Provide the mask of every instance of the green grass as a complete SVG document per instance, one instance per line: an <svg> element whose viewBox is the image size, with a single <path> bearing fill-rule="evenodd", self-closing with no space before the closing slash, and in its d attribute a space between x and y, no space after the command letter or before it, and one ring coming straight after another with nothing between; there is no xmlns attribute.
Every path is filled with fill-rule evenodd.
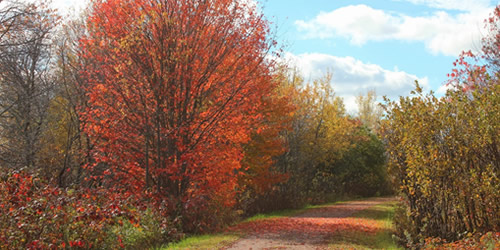
<svg viewBox="0 0 500 250"><path fill-rule="evenodd" d="M365 219L377 224L382 230L374 234L369 234L369 233L353 231L341 232L334 236L329 247L332 249L403 249L398 247L392 237L393 229L392 221L396 204L396 202L391 202L378 205L368 209L355 213L352 217L354 218Z"/></svg>
<svg viewBox="0 0 500 250"><path fill-rule="evenodd" d="M191 236L179 242L170 244L160 249L218 249L228 245L238 240L240 236L236 234L229 234L226 233L222 234L203 235L195 236Z"/></svg>

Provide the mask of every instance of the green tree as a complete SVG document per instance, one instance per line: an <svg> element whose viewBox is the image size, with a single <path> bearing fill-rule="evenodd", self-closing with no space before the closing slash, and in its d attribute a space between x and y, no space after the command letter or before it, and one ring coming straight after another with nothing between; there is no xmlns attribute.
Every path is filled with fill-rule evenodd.
<svg viewBox="0 0 500 250"><path fill-rule="evenodd" d="M386 195L392 192L388 178L385 152L385 148L382 141L369 129L363 125L359 125L352 136L351 139L352 146L342 159L334 165L333 173L337 180L336 184L342 187L342 192L352 195L359 195L369 197L379 195Z"/></svg>

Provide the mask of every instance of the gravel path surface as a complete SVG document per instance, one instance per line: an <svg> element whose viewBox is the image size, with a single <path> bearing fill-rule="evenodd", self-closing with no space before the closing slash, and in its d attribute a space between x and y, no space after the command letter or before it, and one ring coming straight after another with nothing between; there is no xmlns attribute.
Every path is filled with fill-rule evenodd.
<svg viewBox="0 0 500 250"><path fill-rule="evenodd" d="M382 203L393 201L396 198L372 198L372 199L348 202L340 204L332 205L308 210L292 217L266 220L258 221L254 223L248 223L242 231L247 232L247 236L237 241L225 249L323 249L327 249L329 241L335 233L340 230L360 230L365 231L368 229L363 225L357 224L355 220L350 220L346 219L354 213Z"/></svg>

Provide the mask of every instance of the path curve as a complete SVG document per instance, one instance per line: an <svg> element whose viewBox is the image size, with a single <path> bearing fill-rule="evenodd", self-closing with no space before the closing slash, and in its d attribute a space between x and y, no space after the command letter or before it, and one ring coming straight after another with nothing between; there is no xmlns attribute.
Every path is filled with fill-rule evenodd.
<svg viewBox="0 0 500 250"><path fill-rule="evenodd" d="M231 250L250 249L327 249L329 241L336 231L345 229L346 218L357 212L379 204L395 201L395 198L370 198L372 199L354 201L322 207L307 210L292 217L258 221L254 223L256 226L254 231L252 225L248 225L243 231L248 232L247 236L235 242L225 249ZM360 230L366 230L363 225L350 222L349 229Z"/></svg>

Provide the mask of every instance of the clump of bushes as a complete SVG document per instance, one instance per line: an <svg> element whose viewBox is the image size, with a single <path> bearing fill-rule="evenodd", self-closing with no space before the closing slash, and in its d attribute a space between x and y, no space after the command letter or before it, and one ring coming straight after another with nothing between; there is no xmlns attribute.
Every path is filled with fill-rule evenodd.
<svg viewBox="0 0 500 250"><path fill-rule="evenodd" d="M160 210L149 205L148 201L126 193L114 192L109 189L82 189L76 190L53 187L43 180L24 172L9 172L0 177L0 223L2 230L0 230L0 248L5 249L40 248L91 248L96 247L105 249L146 247L155 245L175 239L179 235L177 229L167 217L161 216Z"/></svg>
<svg viewBox="0 0 500 250"><path fill-rule="evenodd" d="M389 102L386 106L388 119L383 131L389 158L389 172L403 200L402 207L396 212L395 219L397 232L396 236L402 244L408 247L420 247L424 245L427 238L438 238L451 242L460 240L470 234L483 234L491 231L496 232L500 231L500 219L497 214L500 209L500 187L498 154L500 105L500 86L497 80L492 80L476 90L465 91L461 89L448 92L444 98L438 99L432 94L424 95L418 85L413 97L400 98L399 102Z"/></svg>
<svg viewBox="0 0 500 250"><path fill-rule="evenodd" d="M500 6L497 6L489 18L485 19L485 27L489 33L482 40L482 47L479 53L468 51L462 53L455 63L448 84L450 88L444 97L438 99L433 93L425 94L418 85L413 97L401 97L398 102L386 100L387 120L384 125L383 133L389 160L389 173L402 198L402 206L396 211L395 218L397 232L396 235L402 245L415 248L434 246L467 248L498 247L498 233L500 229L500 202L500 152L499 148L500 134L500 56L498 48L500 41Z"/></svg>

